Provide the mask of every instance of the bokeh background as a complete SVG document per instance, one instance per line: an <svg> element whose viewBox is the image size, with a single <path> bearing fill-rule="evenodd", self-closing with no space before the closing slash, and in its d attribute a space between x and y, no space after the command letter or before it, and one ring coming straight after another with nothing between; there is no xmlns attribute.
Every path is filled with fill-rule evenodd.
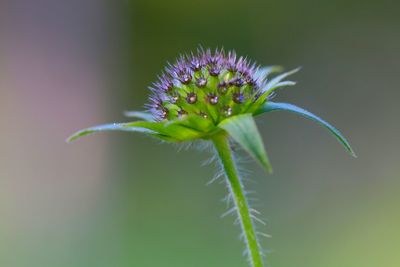
<svg viewBox="0 0 400 267"><path fill-rule="evenodd" d="M141 109L148 93L147 88L167 61L171 61L180 53L195 50L200 44L206 47L225 47L256 60L263 65L280 64L290 68L302 66L302 71L295 76L298 86L280 91L278 99L300 105L332 122L348 137L359 157L352 159L324 129L299 117L284 113L273 113L259 118L259 125L275 170L274 174L266 176L258 166L250 162L246 166L251 172L248 190L257 190L257 206L267 223L263 230L273 236L261 242L268 253L268 266L319 267L400 267L400 125L399 121L400 27L399 4L394 1L323 0L239 1L166 1L136 0L116 1L94 0L0 0L0 267L139 266L194 267L247 266L242 256L243 245L238 239L239 230L233 223L233 217L219 218L227 207L221 200L226 193L224 186L216 183L206 187L213 174L214 166L200 166L210 155L190 150L178 152L176 147L159 143L141 135L124 133L99 134L72 144L65 144L64 139L76 129L107 122L126 121L121 111Z"/></svg>

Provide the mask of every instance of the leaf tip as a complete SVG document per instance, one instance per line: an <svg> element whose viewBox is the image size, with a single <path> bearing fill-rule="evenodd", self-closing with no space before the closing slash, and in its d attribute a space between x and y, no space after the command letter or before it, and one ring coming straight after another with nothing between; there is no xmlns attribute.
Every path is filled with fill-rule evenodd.
<svg viewBox="0 0 400 267"><path fill-rule="evenodd" d="M348 149L349 154L354 158L358 158L358 156L355 152L350 146Z"/></svg>
<svg viewBox="0 0 400 267"><path fill-rule="evenodd" d="M78 137L74 134L70 136L64 141L67 143L71 143L78 139Z"/></svg>
<svg viewBox="0 0 400 267"><path fill-rule="evenodd" d="M268 156L263 145L262 150L263 151L259 157L257 157L258 160L260 164L265 170L268 174L272 174L273 172L272 164L271 164Z"/></svg>
<svg viewBox="0 0 400 267"><path fill-rule="evenodd" d="M81 137L89 134L95 132L92 130L82 130L77 132L76 132L68 137L65 141L67 143L71 143L77 140Z"/></svg>
<svg viewBox="0 0 400 267"><path fill-rule="evenodd" d="M337 132L337 137L338 139L342 144L348 153L348 154L354 158L358 158L357 154L355 152L348 141L339 131L335 129Z"/></svg>
<svg viewBox="0 0 400 267"><path fill-rule="evenodd" d="M271 164L265 164L267 165L263 164L265 169L268 174L273 174L273 168L272 168Z"/></svg>

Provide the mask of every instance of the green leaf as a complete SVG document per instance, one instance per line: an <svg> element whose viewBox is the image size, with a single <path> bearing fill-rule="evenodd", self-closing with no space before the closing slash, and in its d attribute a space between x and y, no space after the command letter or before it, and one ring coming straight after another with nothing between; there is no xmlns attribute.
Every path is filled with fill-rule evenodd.
<svg viewBox="0 0 400 267"><path fill-rule="evenodd" d="M314 121L321 125L330 131L352 156L356 157L355 153L346 139L337 129L330 124L319 117L297 106L287 103L277 103L269 101L263 104L260 108L253 114L256 115L277 110L282 110L292 112Z"/></svg>
<svg viewBox="0 0 400 267"><path fill-rule="evenodd" d="M238 143L266 169L267 171L272 172L272 168L266 153L263 142L258 130L255 122L253 118L252 114L243 114L226 119L217 126L227 131L234 140Z"/></svg>
<svg viewBox="0 0 400 267"><path fill-rule="evenodd" d="M142 119L142 120L147 121L153 122L154 120L154 118L152 114L147 112L141 111L125 111L124 114L127 117Z"/></svg>
<svg viewBox="0 0 400 267"><path fill-rule="evenodd" d="M148 134L157 134L157 132L149 129L145 127L140 127L132 125L128 123L112 123L114 124L109 124L101 125L84 129L77 132L72 135L65 141L70 142L71 142L81 138L81 137L95 133L99 132L108 131L121 131L138 132Z"/></svg>

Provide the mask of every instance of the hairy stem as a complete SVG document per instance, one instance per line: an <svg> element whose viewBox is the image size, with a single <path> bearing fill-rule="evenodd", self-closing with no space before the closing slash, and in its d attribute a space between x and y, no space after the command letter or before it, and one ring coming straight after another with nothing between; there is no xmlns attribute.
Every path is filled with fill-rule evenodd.
<svg viewBox="0 0 400 267"><path fill-rule="evenodd" d="M222 165L226 175L227 184L233 199L238 215L241 227L244 234L246 246L249 256L250 262L252 267L262 267L263 263L255 231L248 204L244 193L244 189L240 180L230 147L228 137L226 134L216 134L212 140L216 149Z"/></svg>

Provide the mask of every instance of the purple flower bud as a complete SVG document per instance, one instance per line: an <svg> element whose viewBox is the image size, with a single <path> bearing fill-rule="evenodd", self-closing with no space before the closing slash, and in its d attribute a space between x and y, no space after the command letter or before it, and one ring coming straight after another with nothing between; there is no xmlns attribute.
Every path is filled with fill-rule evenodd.
<svg viewBox="0 0 400 267"><path fill-rule="evenodd" d="M189 93L188 94L186 98L187 103L191 104L195 104L197 101L197 95L195 93L191 92Z"/></svg>
<svg viewBox="0 0 400 267"><path fill-rule="evenodd" d="M207 82L207 79L203 77L199 77L196 81L196 83L197 87L203 88L202 87L206 86Z"/></svg>
<svg viewBox="0 0 400 267"><path fill-rule="evenodd" d="M232 79L227 83L231 86L234 86L239 87L239 88L243 86L245 82L244 81L242 78L236 77Z"/></svg>
<svg viewBox="0 0 400 267"><path fill-rule="evenodd" d="M212 105L216 105L218 102L218 98L219 100L218 96L213 93L211 93L207 95L207 101Z"/></svg>
<svg viewBox="0 0 400 267"><path fill-rule="evenodd" d="M197 71L201 70L201 69L204 65L204 64L200 58L193 55L193 52L189 58L188 56L188 59L190 63L190 67L193 71Z"/></svg>
<svg viewBox="0 0 400 267"><path fill-rule="evenodd" d="M229 51L226 60L226 68L231 72L235 72L237 71L236 58L236 53L233 51Z"/></svg>
<svg viewBox="0 0 400 267"><path fill-rule="evenodd" d="M176 104L179 99L179 94L173 94L175 95L171 95L170 100L170 101L172 104Z"/></svg>
<svg viewBox="0 0 400 267"><path fill-rule="evenodd" d="M220 74L220 70L218 66L211 66L209 69L209 74L212 76L218 76Z"/></svg>
<svg viewBox="0 0 400 267"><path fill-rule="evenodd" d="M244 101L244 97L242 93L236 92L232 94L232 99L235 103L240 104L242 104Z"/></svg>

